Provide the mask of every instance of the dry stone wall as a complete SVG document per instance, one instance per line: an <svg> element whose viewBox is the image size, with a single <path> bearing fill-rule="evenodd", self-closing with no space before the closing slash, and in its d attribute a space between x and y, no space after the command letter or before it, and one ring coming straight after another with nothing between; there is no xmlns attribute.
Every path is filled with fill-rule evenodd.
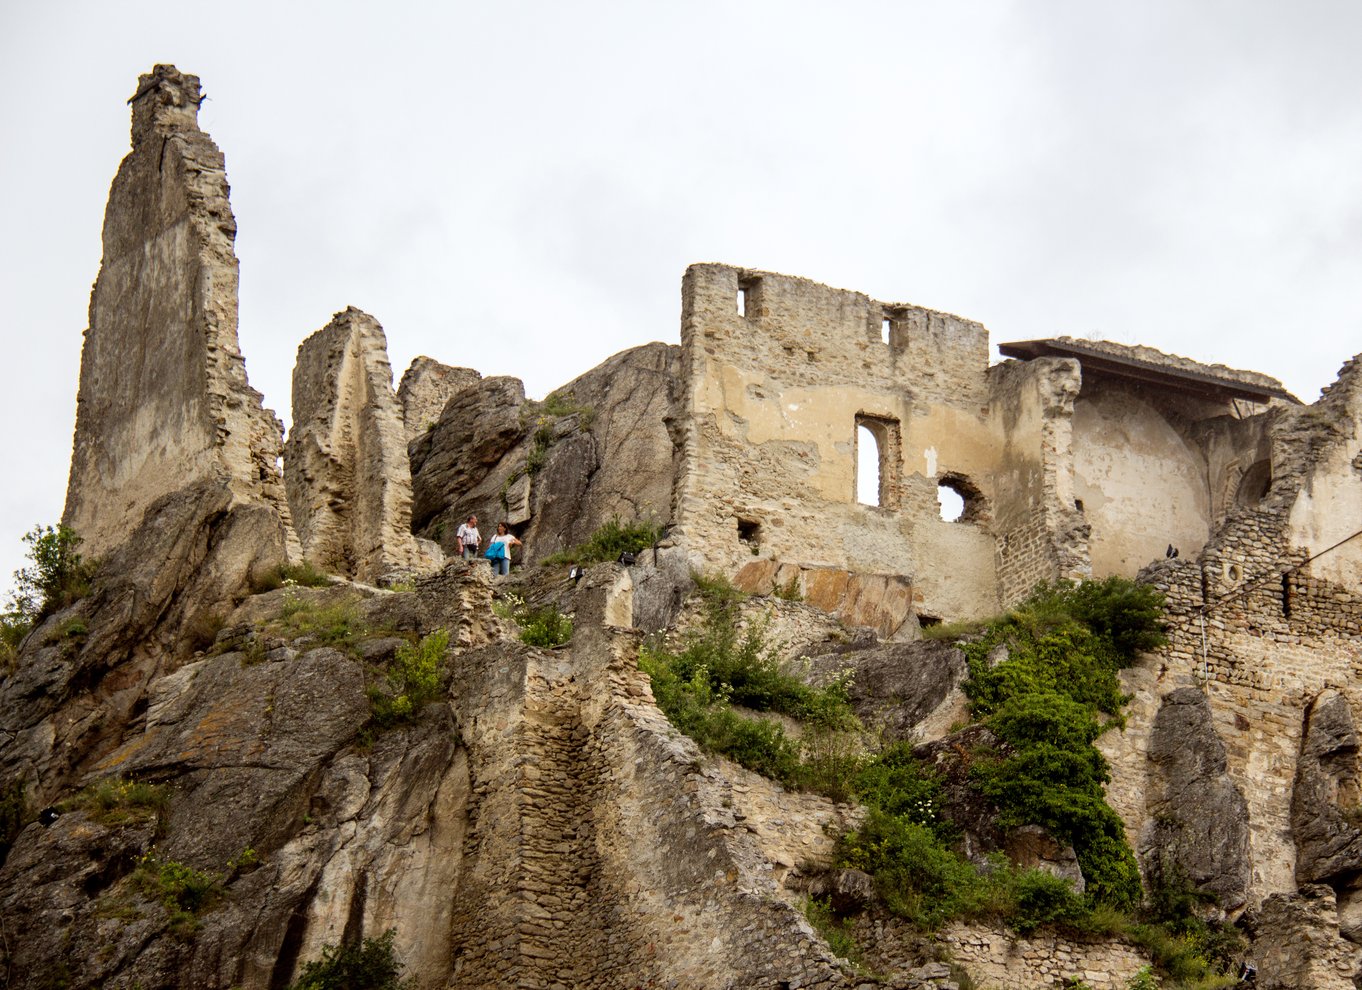
<svg viewBox="0 0 1362 990"><path fill-rule="evenodd" d="M132 147L112 184L103 227L103 258L92 296L83 349L74 446L63 521L80 533L90 556L101 556L129 536L158 497L209 478L227 485L237 501L262 503L275 509L294 549L280 467L282 426L249 385L237 337L238 263L232 247L237 227L230 207L222 153L198 125L199 79L160 64L142 78L132 100Z"/></svg>
<svg viewBox="0 0 1362 990"><path fill-rule="evenodd" d="M328 572L368 582L390 572L419 566L423 559L411 530L411 482L403 415L393 390L384 332L375 318L351 307L335 315L328 325L301 343L293 376L293 424L284 452L288 497L305 559Z"/></svg>

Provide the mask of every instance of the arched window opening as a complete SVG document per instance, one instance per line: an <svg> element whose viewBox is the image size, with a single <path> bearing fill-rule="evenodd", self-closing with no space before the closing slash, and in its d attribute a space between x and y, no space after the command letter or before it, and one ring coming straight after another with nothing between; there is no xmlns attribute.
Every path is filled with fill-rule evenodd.
<svg viewBox="0 0 1362 990"><path fill-rule="evenodd" d="M938 482L938 500L940 507L941 517L944 521L971 524L984 524L989 520L986 503L982 493L974 483L965 475L954 472L948 472L941 475Z"/></svg>
<svg viewBox="0 0 1362 990"><path fill-rule="evenodd" d="M857 501L864 505L881 506L881 489L880 466L881 456L877 439L866 425L858 425L856 430L857 476Z"/></svg>
<svg viewBox="0 0 1362 990"><path fill-rule="evenodd" d="M855 421L855 453L856 459L855 482L855 499L862 504L891 509L899 508L901 485L901 430L898 420L887 417L858 414Z"/></svg>
<svg viewBox="0 0 1362 990"><path fill-rule="evenodd" d="M1271 486L1272 478L1270 460L1264 459L1255 463L1246 470L1240 479L1235 498L1236 505L1243 507L1252 507L1258 505L1266 495Z"/></svg>

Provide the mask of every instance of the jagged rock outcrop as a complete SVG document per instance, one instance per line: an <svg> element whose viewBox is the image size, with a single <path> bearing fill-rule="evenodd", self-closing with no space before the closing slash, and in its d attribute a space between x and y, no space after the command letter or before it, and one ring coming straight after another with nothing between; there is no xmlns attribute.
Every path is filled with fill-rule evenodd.
<svg viewBox="0 0 1362 990"><path fill-rule="evenodd" d="M350 306L300 345L293 375L293 423L284 452L288 496L304 559L325 571L371 583L391 572L421 565L423 556L411 531L411 482L402 411L394 394L385 334L375 318Z"/></svg>
<svg viewBox="0 0 1362 990"><path fill-rule="evenodd" d="M132 147L112 184L103 227L103 259L92 295L83 351L73 454L63 521L81 534L87 554L98 557L118 546L140 524L144 512L160 497L200 480L226 483L236 501L264 503L277 511L286 539L290 539L287 504L279 468L283 427L248 382L237 336L238 263L233 248L236 226L229 203L223 155L197 123L199 79L160 64L141 78L132 100Z"/></svg>
<svg viewBox="0 0 1362 990"><path fill-rule="evenodd" d="M676 467L666 421L672 413L677 389L678 348L662 344L648 344L616 355L554 393L542 403L527 402L519 379L487 377L456 393L445 406L435 426L411 444L414 530L452 550L457 527L469 514L477 514L484 537L491 534L499 520L508 522L525 542L524 559L531 562L584 541L608 519L667 521Z"/></svg>
<svg viewBox="0 0 1362 990"><path fill-rule="evenodd" d="M1175 887L1189 883L1202 892L1214 894L1221 909L1232 912L1244 906L1251 879L1247 806L1242 794L1227 773L1226 747L1214 727L1209 702L1199 689L1187 686L1167 694L1157 715L1147 744L1152 777L1149 792L1149 824L1141 836L1138 851L1146 878L1156 884L1164 882Z"/></svg>
<svg viewBox="0 0 1362 990"><path fill-rule="evenodd" d="M1336 691L1326 691L1316 698L1307 712L1291 802L1291 825L1296 847L1296 874L1300 883L1345 881L1362 872L1362 830L1358 817L1362 793L1358 759L1359 742L1348 700Z"/></svg>
<svg viewBox="0 0 1362 990"><path fill-rule="evenodd" d="M402 409L408 443L430 430L439 419L445 405L452 396L478 382L483 376L472 368L452 367L425 356L417 356L404 373L397 391L397 397Z"/></svg>
<svg viewBox="0 0 1362 990"><path fill-rule="evenodd" d="M876 643L854 642L811 657L811 671L824 679L848 673L848 695L859 719L883 732L888 741L906 740L927 741L942 737L953 723L964 721L967 714L960 686L968 674L963 654L952 643L926 640L912 643Z"/></svg>

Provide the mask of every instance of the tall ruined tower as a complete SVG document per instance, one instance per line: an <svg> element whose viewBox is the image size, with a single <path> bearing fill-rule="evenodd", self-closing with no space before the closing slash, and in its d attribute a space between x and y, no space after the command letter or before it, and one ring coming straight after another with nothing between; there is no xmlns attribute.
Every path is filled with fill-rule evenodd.
<svg viewBox="0 0 1362 990"><path fill-rule="evenodd" d="M100 556L127 538L155 499L201 480L219 480L230 488L234 501L261 502L275 507L287 532L291 528L281 475L282 425L248 382L238 342L238 262L233 248L236 226L230 206L222 152L198 126L199 78L158 64L132 96L132 146L112 184L103 226L101 268L93 291L83 349L73 456L63 521L83 535L88 552Z"/></svg>

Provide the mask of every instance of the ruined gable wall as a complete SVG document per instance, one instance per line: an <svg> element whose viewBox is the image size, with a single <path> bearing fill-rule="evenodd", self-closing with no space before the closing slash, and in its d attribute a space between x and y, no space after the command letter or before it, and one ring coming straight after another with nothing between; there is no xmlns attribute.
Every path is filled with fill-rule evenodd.
<svg viewBox="0 0 1362 990"><path fill-rule="evenodd" d="M1271 413L1272 486L1258 504L1237 507L1197 560L1162 561L1147 570L1147 577L1169 597L1170 644L1122 675L1133 698L1124 732L1107 732L1097 743L1114 765L1109 796L1134 839L1148 823L1147 766L1148 736L1163 697L1180 686L1197 685L1208 693L1215 730L1226 745L1229 775L1247 801L1252 872L1251 903L1274 893L1296 889L1291 802L1306 714L1315 698L1325 691L1338 690L1354 712L1362 711L1362 594L1356 582L1338 583L1326 575L1355 566L1362 553L1362 536L1306 565L1310 551L1296 541L1299 524L1313 517L1312 491L1346 492L1362 483L1351 463L1361 453L1362 393L1358 363L1353 360L1319 404L1304 409L1280 408ZM1362 527L1354 516L1352 531Z"/></svg>
<svg viewBox="0 0 1362 990"><path fill-rule="evenodd" d="M673 513L697 566L733 573L752 558L752 547L777 560L872 573L911 575L924 612L952 617L996 610L992 537L985 523L943 523L938 513L937 486L941 474L958 471L979 486L986 504L994 498L987 479L996 450L987 415L987 335L983 327L946 314L876 302L863 295L799 279L713 264L689 268L683 286L683 369L682 466ZM857 417L872 417L888 439L882 454L886 506L856 504ZM746 293L745 316L737 311L740 286ZM890 319L890 342L882 342L883 320Z"/></svg>
<svg viewBox="0 0 1362 990"><path fill-rule="evenodd" d="M278 466L283 427L248 383L237 337L238 264L232 247L236 228L229 201L222 153L197 124L199 80L161 65L141 78L133 101L132 147L112 184L103 229L103 261L93 292L83 350L74 447L63 522L80 532L90 555L102 555L129 535L156 498L210 477L225 482L239 500L264 502L278 509L287 527L287 506Z"/></svg>
<svg viewBox="0 0 1362 990"><path fill-rule="evenodd" d="M392 387L384 331L374 318L352 307L335 315L328 325L301 343L293 377L293 425L285 450L287 490L305 559L328 571L371 582L391 570L416 566L420 558L411 529L411 481L403 417Z"/></svg>

